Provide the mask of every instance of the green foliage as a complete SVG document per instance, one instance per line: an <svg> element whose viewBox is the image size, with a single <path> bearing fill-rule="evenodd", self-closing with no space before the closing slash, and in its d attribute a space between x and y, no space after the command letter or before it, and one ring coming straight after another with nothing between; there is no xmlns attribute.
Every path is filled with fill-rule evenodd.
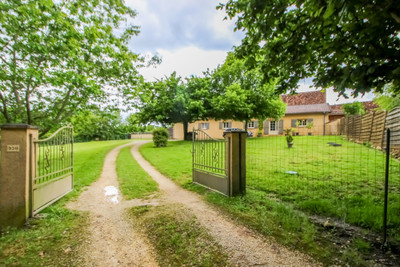
<svg viewBox="0 0 400 267"><path fill-rule="evenodd" d="M77 142L99 140L111 140L126 139L128 134L125 126L122 122L119 112L106 112L97 110L99 111L94 112L90 111L83 111L76 114L71 118L71 122L74 127L74 140Z"/></svg>
<svg viewBox="0 0 400 267"><path fill-rule="evenodd" d="M277 78L277 92L284 93L288 90L294 91L300 80L309 77L314 77L314 86L323 88L334 87L334 91L344 94L347 88L355 89L354 95L362 94L373 89L378 92L382 92L386 84L392 83L395 87L395 95L400 93L400 77L399 56L400 40L398 36L400 29L400 11L398 2L390 0L342 1L330 0L326 1L310 0L293 1L289 0L274 0L270 1L258 0L230 0L225 4L219 4L218 9L225 9L228 18L236 18L236 30L243 30L246 35L240 46L236 48L236 54L247 59L248 66L252 67L261 68L267 81L273 78Z"/></svg>
<svg viewBox="0 0 400 267"><path fill-rule="evenodd" d="M148 173L143 170L132 156L131 152L130 154L131 147L124 147L120 152L117 158L116 165L117 163L116 170L118 175L119 187L125 199L143 198L153 193L158 190L158 185L151 177Z"/></svg>
<svg viewBox="0 0 400 267"><path fill-rule="evenodd" d="M364 103L358 102L352 102L354 103L350 103L344 104L343 103L342 108L346 116L353 115L362 115L366 113L365 108L363 104Z"/></svg>
<svg viewBox="0 0 400 267"><path fill-rule="evenodd" d="M137 107L141 112L138 114L140 122L157 122L164 125L168 125L173 123L182 122L184 126L184 136L187 137L187 124L197 119L198 117L197 113L193 111L191 98L188 89L183 83L180 77L176 76L175 71L170 77L151 83L146 84L142 92L139 96Z"/></svg>
<svg viewBox="0 0 400 267"><path fill-rule="evenodd" d="M168 142L168 133L167 129L163 128L158 128L154 130L153 131L153 141L155 146L158 147L166 147Z"/></svg>
<svg viewBox="0 0 400 267"><path fill-rule="evenodd" d="M136 68L142 59L136 54L130 51L127 45L131 37L138 34L138 27L129 24L136 13L121 0L105 1L90 1L78 0L64 1L38 0L16 1L6 0L0 2L0 117L9 123L23 122L40 126L42 135L70 117L75 112L86 108L88 103L102 103L102 107L116 103L111 95L113 91L105 89L111 87L123 94L130 95L141 80Z"/></svg>
<svg viewBox="0 0 400 267"><path fill-rule="evenodd" d="M139 207L132 208L131 212L135 226L140 229L144 229L147 236L157 251L157 260L160 266L229 266L228 258L223 249L205 229L200 224L193 215L191 215L179 207L159 206L151 209Z"/></svg>
<svg viewBox="0 0 400 267"><path fill-rule="evenodd" d="M291 134L287 134L286 137L287 144L288 143L292 143L294 138L293 137Z"/></svg>
<svg viewBox="0 0 400 267"><path fill-rule="evenodd" d="M210 117L217 119L230 119L240 121L249 121L256 118L262 121L266 118L279 118L283 116L285 112L285 105L279 96L275 94L274 90L276 85L273 81L266 82L262 80L262 73L260 69L248 70L246 69L244 60L240 60L231 53L229 53L223 65L219 66L211 75L211 85L210 92L211 112Z"/></svg>
<svg viewBox="0 0 400 267"><path fill-rule="evenodd" d="M378 103L379 109L388 111L389 112L395 108L400 106L400 96L399 94L395 95L393 85L385 86L385 90L381 93L376 94L376 99L375 97L374 101L377 105Z"/></svg>

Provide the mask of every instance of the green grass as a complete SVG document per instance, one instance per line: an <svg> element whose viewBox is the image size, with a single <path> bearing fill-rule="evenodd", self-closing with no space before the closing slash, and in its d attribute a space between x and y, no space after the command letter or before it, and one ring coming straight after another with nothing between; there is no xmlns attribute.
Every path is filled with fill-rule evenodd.
<svg viewBox="0 0 400 267"><path fill-rule="evenodd" d="M143 170L132 156L130 152L132 146L121 149L121 150L117 158L117 171L119 183L119 187L125 199L143 198L153 193L158 190L158 185L151 177L148 173Z"/></svg>
<svg viewBox="0 0 400 267"><path fill-rule="evenodd" d="M312 213L325 217L330 216L379 232L382 223L384 155L380 151L344 140L340 137L305 136L307 137L295 137L295 146L291 149L287 148L284 137L247 139L247 194L242 197L228 198L205 190L191 184L191 142L170 142L167 148L155 148L150 144L145 145L140 150L144 157L160 170L164 174L182 186L205 194L205 198L235 218L266 235L275 237L279 242L307 252L325 263L332 264L332 258L340 258L342 253L324 237L327 233L321 234L318 229L307 217ZM391 160L389 219L389 231L393 239L399 239L400 233L399 169L399 161ZM339 259L356 265L363 261L355 253L363 253L367 250L357 241L344 248L351 256ZM341 147L328 146L327 142L342 143ZM289 175L285 171L296 171L299 175Z"/></svg>
<svg viewBox="0 0 400 267"><path fill-rule="evenodd" d="M133 141L131 140L122 140L118 141L112 141L81 143L74 144L74 190L59 201L45 209L38 216L33 219L28 220L27 225L21 228L13 228L5 229L0 236L0 266L25 266L29 265L34 266L82 266L82 261L79 244L86 241L87 233L88 217L86 213L71 211L64 207L67 201L77 197L84 187L89 185L99 177L101 172L105 156L109 151L115 147Z"/></svg>
<svg viewBox="0 0 400 267"><path fill-rule="evenodd" d="M192 175L192 165L191 142L183 141L172 141L174 142L169 142L167 147L160 148L156 148L152 142L145 144L140 147L140 151L144 158L150 162L154 166L156 166L161 173L170 178L179 184L183 185L191 183Z"/></svg>
<svg viewBox="0 0 400 267"><path fill-rule="evenodd" d="M228 258L221 247L196 220L195 216L188 213L179 206L159 206L151 208L147 206L133 207L130 212L133 224L145 233L155 248L157 253L157 260L161 266L229 266Z"/></svg>

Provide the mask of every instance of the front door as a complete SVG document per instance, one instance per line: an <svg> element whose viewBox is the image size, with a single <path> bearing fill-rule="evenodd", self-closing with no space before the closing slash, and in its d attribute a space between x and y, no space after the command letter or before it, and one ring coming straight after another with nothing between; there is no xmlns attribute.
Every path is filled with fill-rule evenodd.
<svg viewBox="0 0 400 267"><path fill-rule="evenodd" d="M278 122L276 121L270 121L269 126L269 134L272 135L278 135Z"/></svg>

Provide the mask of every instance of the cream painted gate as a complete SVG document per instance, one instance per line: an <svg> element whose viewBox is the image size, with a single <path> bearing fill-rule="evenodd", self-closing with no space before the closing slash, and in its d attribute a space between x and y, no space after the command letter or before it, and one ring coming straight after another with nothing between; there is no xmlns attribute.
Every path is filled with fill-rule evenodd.
<svg viewBox="0 0 400 267"><path fill-rule="evenodd" d="M56 131L53 135L48 138L41 140L33 140L31 137L31 169L30 173L31 179L31 199L30 216L34 215L43 209L72 191L73 187L73 126L65 126Z"/></svg>

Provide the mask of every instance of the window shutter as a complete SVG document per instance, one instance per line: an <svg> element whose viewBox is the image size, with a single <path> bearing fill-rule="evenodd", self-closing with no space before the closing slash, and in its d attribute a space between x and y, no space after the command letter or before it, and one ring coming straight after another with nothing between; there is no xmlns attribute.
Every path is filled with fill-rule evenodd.
<svg viewBox="0 0 400 267"><path fill-rule="evenodd" d="M283 134L283 120L279 120L278 127L278 134Z"/></svg>
<svg viewBox="0 0 400 267"><path fill-rule="evenodd" d="M267 119L264 123L264 134L267 135L269 134L269 122Z"/></svg>
<svg viewBox="0 0 400 267"><path fill-rule="evenodd" d="M255 120L254 123L254 128L256 128L257 130L258 126L258 120Z"/></svg>
<svg viewBox="0 0 400 267"><path fill-rule="evenodd" d="M292 119L291 122L291 127L296 127L297 121L296 119Z"/></svg>
<svg viewBox="0 0 400 267"><path fill-rule="evenodd" d="M232 128L232 122L228 122L228 128Z"/></svg>
<svg viewBox="0 0 400 267"><path fill-rule="evenodd" d="M312 119L307 119L307 124L312 123L313 123L313 119L311 118Z"/></svg>
<svg viewBox="0 0 400 267"><path fill-rule="evenodd" d="M203 128L201 128L201 123L198 123L198 128L199 130Z"/></svg>
<svg viewBox="0 0 400 267"><path fill-rule="evenodd" d="M219 122L219 129L223 129L223 122Z"/></svg>
<svg viewBox="0 0 400 267"><path fill-rule="evenodd" d="M243 124L243 129L246 129L246 121L244 121Z"/></svg>
<svg viewBox="0 0 400 267"><path fill-rule="evenodd" d="M208 131L209 127L209 123L206 123L206 128Z"/></svg>

